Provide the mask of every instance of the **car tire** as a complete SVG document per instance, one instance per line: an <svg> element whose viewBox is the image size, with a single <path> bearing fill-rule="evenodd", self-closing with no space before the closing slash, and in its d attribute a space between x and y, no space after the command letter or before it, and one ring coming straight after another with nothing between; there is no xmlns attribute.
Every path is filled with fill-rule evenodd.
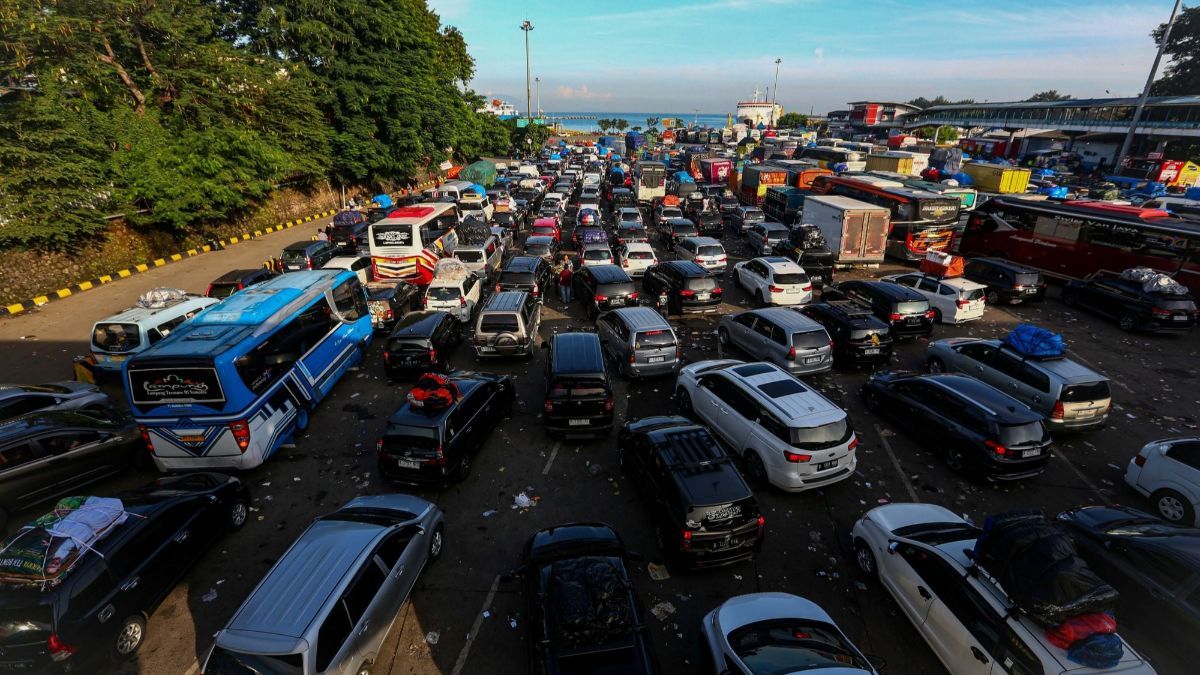
<svg viewBox="0 0 1200 675"><path fill-rule="evenodd" d="M1118 326L1122 331L1129 332L1135 331L1138 327L1138 320L1134 315L1127 313L1120 316L1118 320Z"/></svg>
<svg viewBox="0 0 1200 675"><path fill-rule="evenodd" d="M1193 527L1195 523L1195 512L1188 499L1175 490L1165 488L1155 491L1151 496L1151 500L1157 513L1166 521L1188 527Z"/></svg>
<svg viewBox="0 0 1200 675"><path fill-rule="evenodd" d="M372 671L372 664L368 661L364 661L355 671L356 675L371 675Z"/></svg>
<svg viewBox="0 0 1200 675"><path fill-rule="evenodd" d="M1002 303L998 291L992 290L988 290L985 296L985 301L987 305L997 306Z"/></svg>
<svg viewBox="0 0 1200 675"><path fill-rule="evenodd" d="M933 321L935 324L939 324L943 322L943 315L940 309L934 308L933 311L934 315L933 317Z"/></svg>
<svg viewBox="0 0 1200 675"><path fill-rule="evenodd" d="M428 562L431 563L439 559L443 552L444 548L444 524L438 524L430 537L430 541L428 553Z"/></svg>
<svg viewBox="0 0 1200 675"><path fill-rule="evenodd" d="M966 459L961 449L953 446L947 446L943 453L943 461L950 470L957 474L965 476L968 472Z"/></svg>
<svg viewBox="0 0 1200 675"><path fill-rule="evenodd" d="M762 294L761 290L756 290L754 298L756 308L757 307L765 307L766 303Z"/></svg>
<svg viewBox="0 0 1200 675"><path fill-rule="evenodd" d="M746 475L750 482L761 487L765 487L769 485L766 469L761 459L756 451L748 449L743 454L746 471Z"/></svg>
<svg viewBox="0 0 1200 675"><path fill-rule="evenodd" d="M455 476L456 480L463 480L469 476L471 469L471 460L470 453L466 453L455 471Z"/></svg>
<svg viewBox="0 0 1200 675"><path fill-rule="evenodd" d="M122 621L113 640L111 647L113 659L118 662L131 660L135 656L144 642L146 630L146 622L144 617L139 614L135 614L127 617Z"/></svg>
<svg viewBox="0 0 1200 675"><path fill-rule="evenodd" d="M680 413L687 417L693 417L694 411L690 395L684 388L680 387L676 392L677 404Z"/></svg>
<svg viewBox="0 0 1200 675"><path fill-rule="evenodd" d="M944 362L939 357L930 357L927 362L927 368L930 373L938 374L946 372L946 367Z"/></svg>
<svg viewBox="0 0 1200 675"><path fill-rule="evenodd" d="M718 342L723 349L728 349L732 347L731 339L728 332L725 328L720 328L718 331Z"/></svg>
<svg viewBox="0 0 1200 675"><path fill-rule="evenodd" d="M1078 307L1078 292L1070 288L1065 288L1062 290L1061 299L1063 304L1069 308L1073 308Z"/></svg>
<svg viewBox="0 0 1200 675"><path fill-rule="evenodd" d="M864 403L866 407L870 412L878 414L882 411L882 405L878 393L869 390L864 393Z"/></svg>
<svg viewBox="0 0 1200 675"><path fill-rule="evenodd" d="M861 576L871 579L878 579L878 567L876 558L873 552L865 541L860 538L855 538L854 545L856 568Z"/></svg>
<svg viewBox="0 0 1200 675"><path fill-rule="evenodd" d="M246 499L239 494L228 507L226 515L226 523L228 531L236 531L242 529L248 520L249 509L249 505Z"/></svg>

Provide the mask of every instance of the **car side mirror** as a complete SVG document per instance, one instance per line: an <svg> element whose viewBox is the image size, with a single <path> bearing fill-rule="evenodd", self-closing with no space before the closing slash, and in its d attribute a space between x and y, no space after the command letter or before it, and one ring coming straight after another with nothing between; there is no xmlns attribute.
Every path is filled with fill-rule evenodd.
<svg viewBox="0 0 1200 675"><path fill-rule="evenodd" d="M899 541L889 541L887 548L888 554L893 554L897 553L899 546Z"/></svg>

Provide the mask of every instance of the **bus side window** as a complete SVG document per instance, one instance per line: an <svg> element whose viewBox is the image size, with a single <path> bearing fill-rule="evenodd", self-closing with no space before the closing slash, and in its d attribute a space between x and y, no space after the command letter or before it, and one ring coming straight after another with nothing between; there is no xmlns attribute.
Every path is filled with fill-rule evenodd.
<svg viewBox="0 0 1200 675"><path fill-rule="evenodd" d="M356 320L366 314L366 305L363 292L359 280L355 278L344 281L333 289L333 297L338 313L347 320L351 321Z"/></svg>

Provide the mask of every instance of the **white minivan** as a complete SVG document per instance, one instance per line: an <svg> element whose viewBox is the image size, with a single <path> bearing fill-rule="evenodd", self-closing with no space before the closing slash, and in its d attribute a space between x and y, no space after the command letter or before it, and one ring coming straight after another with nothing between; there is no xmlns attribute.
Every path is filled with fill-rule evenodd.
<svg viewBox="0 0 1200 675"><path fill-rule="evenodd" d="M219 299L190 294L172 289L156 289L139 298L138 304L94 324L91 341L91 351L96 363L95 368L106 373L115 374L120 372L125 361L166 337L170 332L202 310L220 301Z"/></svg>
<svg viewBox="0 0 1200 675"><path fill-rule="evenodd" d="M916 272L907 274L884 276L881 280L898 284L912 289L926 297L934 314L935 321L950 324L958 324L982 318L985 310L986 286L961 277L942 277Z"/></svg>

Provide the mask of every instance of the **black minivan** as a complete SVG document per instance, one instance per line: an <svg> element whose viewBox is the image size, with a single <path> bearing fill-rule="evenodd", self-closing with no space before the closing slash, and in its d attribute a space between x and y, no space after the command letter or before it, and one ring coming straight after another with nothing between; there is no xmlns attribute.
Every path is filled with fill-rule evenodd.
<svg viewBox="0 0 1200 675"><path fill-rule="evenodd" d="M550 352L547 362L545 382L544 418L548 434L566 437L581 437L604 436L612 430L614 415L614 397L599 338L595 333L573 333L555 334L549 342L543 343Z"/></svg>
<svg viewBox="0 0 1200 675"><path fill-rule="evenodd" d="M317 240L303 240L289 245L283 250L279 259L280 271L284 273L306 270L320 269L338 253L330 242Z"/></svg>
<svg viewBox="0 0 1200 675"><path fill-rule="evenodd" d="M987 286L986 303L990 306L997 306L1003 303L1018 304L1018 303L1043 300L1046 292L1046 285L1040 271L1000 258L979 257L970 259L965 265L963 276L967 279Z"/></svg>
<svg viewBox="0 0 1200 675"><path fill-rule="evenodd" d="M449 357L462 338L459 321L452 315L444 311L425 310L408 313L396 322L384 346L383 357L386 374L391 379L433 370L444 372L449 371Z"/></svg>
<svg viewBox="0 0 1200 675"><path fill-rule="evenodd" d="M659 263L648 268L642 279L643 292L648 302L655 303L661 294L667 294L667 306L669 314L675 314L716 312L721 305L723 292L716 277L712 273L693 261L674 260Z"/></svg>
<svg viewBox="0 0 1200 675"><path fill-rule="evenodd" d="M825 301L836 300L848 300L866 309L888 325L894 338L901 339L932 336L935 314L926 298L915 290L893 283L876 281L850 280L823 289L822 297Z"/></svg>

